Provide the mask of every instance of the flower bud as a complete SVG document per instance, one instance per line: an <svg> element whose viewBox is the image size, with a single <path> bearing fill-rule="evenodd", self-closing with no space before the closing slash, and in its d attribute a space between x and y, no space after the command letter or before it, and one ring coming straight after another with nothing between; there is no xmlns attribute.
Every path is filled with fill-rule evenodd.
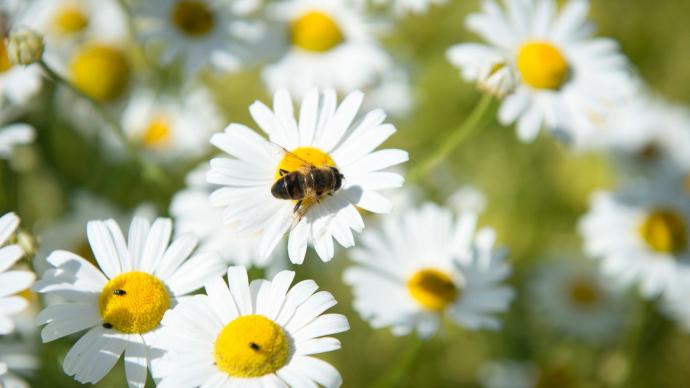
<svg viewBox="0 0 690 388"><path fill-rule="evenodd" d="M481 70L477 79L478 88L484 92L494 96L500 99L513 92L518 87L518 76L514 67L506 62L489 62Z"/></svg>
<svg viewBox="0 0 690 388"><path fill-rule="evenodd" d="M8 39L7 49L8 51L8 56L12 64L29 65L37 62L41 59L44 49L44 42L43 37L40 33L28 28L23 28L21 30L11 33Z"/></svg>

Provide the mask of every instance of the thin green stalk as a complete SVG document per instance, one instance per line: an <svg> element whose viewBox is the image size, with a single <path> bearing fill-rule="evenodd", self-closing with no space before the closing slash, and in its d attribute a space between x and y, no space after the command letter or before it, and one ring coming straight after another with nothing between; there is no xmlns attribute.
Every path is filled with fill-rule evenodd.
<svg viewBox="0 0 690 388"><path fill-rule="evenodd" d="M410 371L421 350L424 341L415 334L411 334L407 348L403 353L402 352L396 361L387 368L385 372L372 384L371 388L381 388L398 387Z"/></svg>
<svg viewBox="0 0 690 388"><path fill-rule="evenodd" d="M141 157L139 151L129 140L124 130L120 124L105 108L102 104L83 92L73 84L55 71L42 59L38 63L43 70L53 82L64 86L80 98L89 103L92 107L107 124L107 125L121 142L132 159L141 166L142 175L154 181L163 185L167 185L170 183L167 176L160 167L145 160Z"/></svg>
<svg viewBox="0 0 690 388"><path fill-rule="evenodd" d="M481 127L481 121L491 105L492 101L492 96L485 93L465 122L454 130L449 137L443 140L434 152L411 169L406 178L407 182L415 182L435 167L447 157L462 141Z"/></svg>

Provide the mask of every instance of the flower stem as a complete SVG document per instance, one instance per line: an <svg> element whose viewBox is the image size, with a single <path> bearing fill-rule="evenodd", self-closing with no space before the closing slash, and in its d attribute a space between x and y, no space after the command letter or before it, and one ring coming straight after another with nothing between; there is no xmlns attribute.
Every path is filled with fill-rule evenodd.
<svg viewBox="0 0 690 388"><path fill-rule="evenodd" d="M156 182L167 186L170 182L167 176L160 167L143 159L140 155L139 151L129 140L124 130L118 121L107 111L103 105L82 91L69 81L63 77L54 70L42 59L37 63L52 81L57 84L63 85L80 98L89 103L92 107L107 124L115 135L121 142L132 159L141 166L142 175Z"/></svg>
<svg viewBox="0 0 690 388"><path fill-rule="evenodd" d="M462 141L481 127L480 122L488 110L492 102L492 96L488 94L484 94L473 110L465 121L451 133L449 137L443 140L435 151L425 159L424 159L408 172L406 182L415 182L435 167L447 157Z"/></svg>
<svg viewBox="0 0 690 388"><path fill-rule="evenodd" d="M406 351L402 352L398 358L390 366L371 386L373 388L380 388L397 387L409 373L413 363L417 358L422 347L423 341L420 337L413 333L410 337Z"/></svg>

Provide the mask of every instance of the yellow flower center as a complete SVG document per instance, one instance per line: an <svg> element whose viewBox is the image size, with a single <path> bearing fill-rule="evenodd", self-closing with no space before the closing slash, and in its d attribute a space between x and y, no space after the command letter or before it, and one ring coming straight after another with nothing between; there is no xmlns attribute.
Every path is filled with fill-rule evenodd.
<svg viewBox="0 0 690 388"><path fill-rule="evenodd" d="M145 333L157 327L170 305L170 296L164 284L157 278L151 274L140 272L128 272L111 279L104 288L99 298L99 307L104 327L113 328L124 333Z"/></svg>
<svg viewBox="0 0 690 388"><path fill-rule="evenodd" d="M221 331L216 340L214 348L214 356L217 367L224 372L232 376L246 378L258 377L275 372L285 365L288 360L289 352L289 338L281 327L270 319L260 315L248 315L239 317L231 322Z"/></svg>
<svg viewBox="0 0 690 388"><path fill-rule="evenodd" d="M456 300L459 295L460 291L456 286L449 275L436 269L423 269L414 273L407 283L407 288L413 299L419 303L424 309L439 311L446 307L449 304Z"/></svg>
<svg viewBox="0 0 690 388"><path fill-rule="evenodd" d="M82 49L76 54L72 60L70 69L73 81L76 86L86 94L93 98L102 102L109 102L114 100L121 96L127 88L130 77L130 67L124 55L124 53L117 49L106 45L91 45Z"/></svg>
<svg viewBox="0 0 690 388"><path fill-rule="evenodd" d="M316 167L331 166L336 167L335 163L329 155L318 149L313 147L299 147L294 150L286 153L276 169L275 175L275 179L279 179L281 176L281 170L289 172L299 170L305 166L305 162L310 163Z"/></svg>
<svg viewBox="0 0 690 388"><path fill-rule="evenodd" d="M201 37L207 35L213 28L215 24L215 17L212 11L204 1L196 0L180 0L172 10L171 16L174 24L180 31L186 35L193 37Z"/></svg>
<svg viewBox="0 0 690 388"><path fill-rule="evenodd" d="M568 293L571 301L575 306L586 308L591 307L597 303L601 299L600 291L596 283L592 279L584 278L579 278L571 281L569 285Z"/></svg>
<svg viewBox="0 0 690 388"><path fill-rule="evenodd" d="M160 147L166 144L170 138L171 128L170 120L165 116L159 116L150 121L144 133L143 140L145 145L151 148L155 148Z"/></svg>
<svg viewBox="0 0 690 388"><path fill-rule="evenodd" d="M327 14L317 11L311 11L302 15L291 23L291 36L293 45L297 46L307 51L320 52L325 52L335 47L344 41L343 33L337 23Z"/></svg>
<svg viewBox="0 0 690 388"><path fill-rule="evenodd" d="M12 64L9 59L5 39L3 39L0 35L0 73L6 72L8 70L12 67Z"/></svg>
<svg viewBox="0 0 690 388"><path fill-rule="evenodd" d="M687 229L684 220L676 213L672 211L662 209L654 211L647 215L640 228L640 233L650 248L657 252L664 253L674 253L686 248L688 240L687 235Z"/></svg>
<svg viewBox="0 0 690 388"><path fill-rule="evenodd" d="M65 35L78 33L83 31L88 25L89 21L83 10L76 6L68 6L58 11L54 17L53 23L57 31Z"/></svg>
<svg viewBox="0 0 690 388"><path fill-rule="evenodd" d="M568 63L560 50L550 43L541 41L531 41L523 45L520 49L517 58L517 67L522 77L523 81L532 87L538 89L545 89L558 90L567 80L570 72Z"/></svg>

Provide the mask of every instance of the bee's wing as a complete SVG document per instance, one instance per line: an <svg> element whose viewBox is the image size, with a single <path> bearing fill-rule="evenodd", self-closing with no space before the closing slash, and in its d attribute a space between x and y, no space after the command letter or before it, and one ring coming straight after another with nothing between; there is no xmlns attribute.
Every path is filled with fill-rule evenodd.
<svg viewBox="0 0 690 388"><path fill-rule="evenodd" d="M280 151L284 154L288 154L304 163L306 165L312 168L316 168L312 163L306 160L294 153L288 150L284 147L280 145L269 140L269 144L271 144L274 148L275 149Z"/></svg>

